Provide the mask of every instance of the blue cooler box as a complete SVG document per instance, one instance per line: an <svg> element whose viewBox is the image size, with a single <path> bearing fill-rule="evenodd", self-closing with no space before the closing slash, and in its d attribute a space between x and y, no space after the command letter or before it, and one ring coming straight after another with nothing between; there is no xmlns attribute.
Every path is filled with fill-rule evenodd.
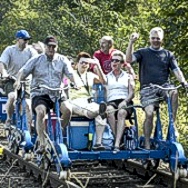
<svg viewBox="0 0 188 188"><path fill-rule="evenodd" d="M69 148L77 150L82 150L87 148L88 146L88 137L90 126L94 127L94 121L86 118L80 117L76 118L72 118L72 119L69 126L68 127L68 134L67 138L68 140L68 144Z"/></svg>

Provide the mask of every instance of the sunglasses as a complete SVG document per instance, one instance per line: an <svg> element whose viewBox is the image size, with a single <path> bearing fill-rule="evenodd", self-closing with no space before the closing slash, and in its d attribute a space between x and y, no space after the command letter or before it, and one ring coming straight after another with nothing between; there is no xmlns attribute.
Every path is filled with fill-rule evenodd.
<svg viewBox="0 0 188 188"><path fill-rule="evenodd" d="M156 40L154 39L159 40L161 39L158 37L151 37L152 40Z"/></svg>
<svg viewBox="0 0 188 188"><path fill-rule="evenodd" d="M111 62L120 62L122 60L116 59L111 59Z"/></svg>
<svg viewBox="0 0 188 188"><path fill-rule="evenodd" d="M82 64L86 64L86 65L90 63L86 62L82 61L82 62L79 63Z"/></svg>
<svg viewBox="0 0 188 188"><path fill-rule="evenodd" d="M25 41L29 41L31 39L22 39Z"/></svg>
<svg viewBox="0 0 188 188"><path fill-rule="evenodd" d="M49 48L54 48L52 49L56 48L56 45L50 45L52 44L46 46Z"/></svg>

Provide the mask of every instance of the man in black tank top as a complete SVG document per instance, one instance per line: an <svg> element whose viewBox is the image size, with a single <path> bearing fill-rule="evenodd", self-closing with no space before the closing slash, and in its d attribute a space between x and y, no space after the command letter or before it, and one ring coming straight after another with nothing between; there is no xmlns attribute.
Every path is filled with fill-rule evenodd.
<svg viewBox="0 0 188 188"><path fill-rule="evenodd" d="M170 70L174 73L176 77L183 85L188 85L177 63L176 59L172 53L172 52L162 48L161 46L164 35L163 31L160 27L156 27L150 30L149 36L150 44L151 46L146 48L142 48L138 50L133 53L132 51L133 47L133 44L139 37L137 33L133 33L130 38L130 41L127 49L126 56L126 60L128 63L137 62L139 65L139 74L141 102L143 107L146 114L146 118L144 124L145 146L146 149L150 149L150 142L149 142L152 131L153 125L153 113L155 109L159 106L159 101L154 100L160 97L166 99L166 93L160 89L156 88L156 89L149 87L151 83L156 84L167 87L171 86L169 82ZM177 112L178 104L178 93L176 89L170 92L172 104L173 116L175 122ZM176 130L176 137L178 133Z"/></svg>

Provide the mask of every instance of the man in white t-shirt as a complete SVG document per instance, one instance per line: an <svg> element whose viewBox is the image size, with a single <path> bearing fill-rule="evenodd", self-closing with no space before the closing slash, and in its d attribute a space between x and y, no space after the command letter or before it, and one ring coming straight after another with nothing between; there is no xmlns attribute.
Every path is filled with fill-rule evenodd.
<svg viewBox="0 0 188 188"><path fill-rule="evenodd" d="M28 43L31 38L30 34L25 30L18 30L16 34L16 43L17 44L6 47L6 48L1 55L0 60L0 74L2 74L3 76L4 71L4 67L6 70L8 75L14 77L18 78L17 77L19 71L26 63L29 59L38 54L36 50L29 45L28 44ZM14 106L15 96L14 90L12 90L8 95L8 100L6 104L7 119L6 122L6 128L9 128L11 123L11 119L13 115L14 110ZM29 105L27 105L26 110L27 110L27 114L29 125L32 121L31 114L29 107Z"/></svg>

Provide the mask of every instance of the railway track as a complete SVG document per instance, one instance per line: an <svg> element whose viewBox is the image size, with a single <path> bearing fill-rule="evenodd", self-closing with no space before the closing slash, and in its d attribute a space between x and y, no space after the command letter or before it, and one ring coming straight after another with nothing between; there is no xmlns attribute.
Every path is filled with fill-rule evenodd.
<svg viewBox="0 0 188 188"><path fill-rule="evenodd" d="M142 187L153 187L160 188L167 187L188 188L188 178L180 179L176 182L176 187L174 184L174 178L166 166L160 169L153 171L144 169L140 162L135 160L129 160L125 161L121 160L107 161L73 161L68 180L60 180L57 174L53 169L55 167L51 166L50 170L43 170L38 167L35 162L35 156L32 161L26 161L20 156L11 153L7 146L6 139L1 135L1 143L0 148L3 148L3 152L0 159L0 188L12 188L17 187L22 188L38 188L42 187L47 188L94 188L98 187L111 188L123 188L127 187L131 188Z"/></svg>

